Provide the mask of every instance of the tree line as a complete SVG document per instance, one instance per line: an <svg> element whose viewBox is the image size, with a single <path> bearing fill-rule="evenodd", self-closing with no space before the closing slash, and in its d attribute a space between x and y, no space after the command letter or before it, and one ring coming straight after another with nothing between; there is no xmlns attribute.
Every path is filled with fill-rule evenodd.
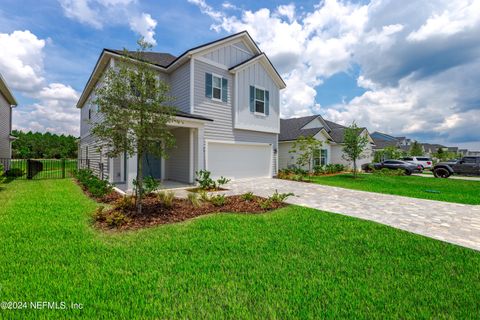
<svg viewBox="0 0 480 320"><path fill-rule="evenodd" d="M21 159L50 159L73 158L77 158L77 138L71 135L67 135L61 134L62 135L53 134L48 132L44 133L36 132L25 132L16 130L12 130L12 135L16 138L12 143L12 158Z"/></svg>

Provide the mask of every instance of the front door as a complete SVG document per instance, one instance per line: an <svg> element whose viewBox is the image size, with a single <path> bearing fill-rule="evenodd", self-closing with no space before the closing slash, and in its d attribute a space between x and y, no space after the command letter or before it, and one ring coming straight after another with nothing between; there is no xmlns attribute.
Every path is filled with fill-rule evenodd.
<svg viewBox="0 0 480 320"><path fill-rule="evenodd" d="M149 153L148 153L144 155L142 166L143 164L143 169L142 169L144 177L148 177L149 176L155 179L160 180L161 178L161 162L162 164L161 158L153 155Z"/></svg>

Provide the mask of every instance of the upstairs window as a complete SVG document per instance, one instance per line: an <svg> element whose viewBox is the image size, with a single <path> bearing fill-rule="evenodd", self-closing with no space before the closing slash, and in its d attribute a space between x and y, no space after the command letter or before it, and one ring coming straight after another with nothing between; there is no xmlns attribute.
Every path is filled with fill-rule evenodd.
<svg viewBox="0 0 480 320"><path fill-rule="evenodd" d="M269 115L269 91L259 87L251 86L250 87L250 112L257 114L264 115Z"/></svg>
<svg viewBox="0 0 480 320"><path fill-rule="evenodd" d="M220 76L214 74L206 73L205 82L205 96L210 99L224 102L228 102L228 80Z"/></svg>

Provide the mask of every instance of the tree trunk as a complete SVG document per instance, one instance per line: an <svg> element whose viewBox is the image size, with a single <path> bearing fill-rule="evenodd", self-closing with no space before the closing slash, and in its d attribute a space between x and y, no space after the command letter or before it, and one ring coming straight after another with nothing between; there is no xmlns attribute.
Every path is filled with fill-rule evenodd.
<svg viewBox="0 0 480 320"><path fill-rule="evenodd" d="M137 174L136 179L137 183L136 190L136 208L137 214L141 214L142 212L143 187L143 152L141 153L137 153Z"/></svg>
<svg viewBox="0 0 480 320"><path fill-rule="evenodd" d="M354 171L353 174L354 178L356 178L357 170L356 159L354 159L353 162Z"/></svg>

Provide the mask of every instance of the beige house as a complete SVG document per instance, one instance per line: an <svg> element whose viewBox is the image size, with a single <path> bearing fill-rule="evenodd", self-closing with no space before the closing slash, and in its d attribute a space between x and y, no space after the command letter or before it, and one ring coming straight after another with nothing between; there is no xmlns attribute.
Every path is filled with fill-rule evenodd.
<svg viewBox="0 0 480 320"><path fill-rule="evenodd" d="M346 161L343 157L343 144L344 134L346 127L341 125L324 119L319 115L314 115L305 117L288 119L281 119L280 128L278 157L279 161L279 169L295 167L298 155L290 152L295 141L301 136L312 136L323 143L318 156L313 160L312 167L318 165L323 166L329 164L342 164L348 167L352 167L352 163ZM365 163L373 162L373 149L374 143L367 129L363 128L361 134L368 137L369 143L361 159L356 162L358 167Z"/></svg>
<svg viewBox="0 0 480 320"><path fill-rule="evenodd" d="M15 99L1 74L0 75L0 159L10 159L12 151L11 150L11 143L15 138L11 136L12 124L12 110L17 104Z"/></svg>

